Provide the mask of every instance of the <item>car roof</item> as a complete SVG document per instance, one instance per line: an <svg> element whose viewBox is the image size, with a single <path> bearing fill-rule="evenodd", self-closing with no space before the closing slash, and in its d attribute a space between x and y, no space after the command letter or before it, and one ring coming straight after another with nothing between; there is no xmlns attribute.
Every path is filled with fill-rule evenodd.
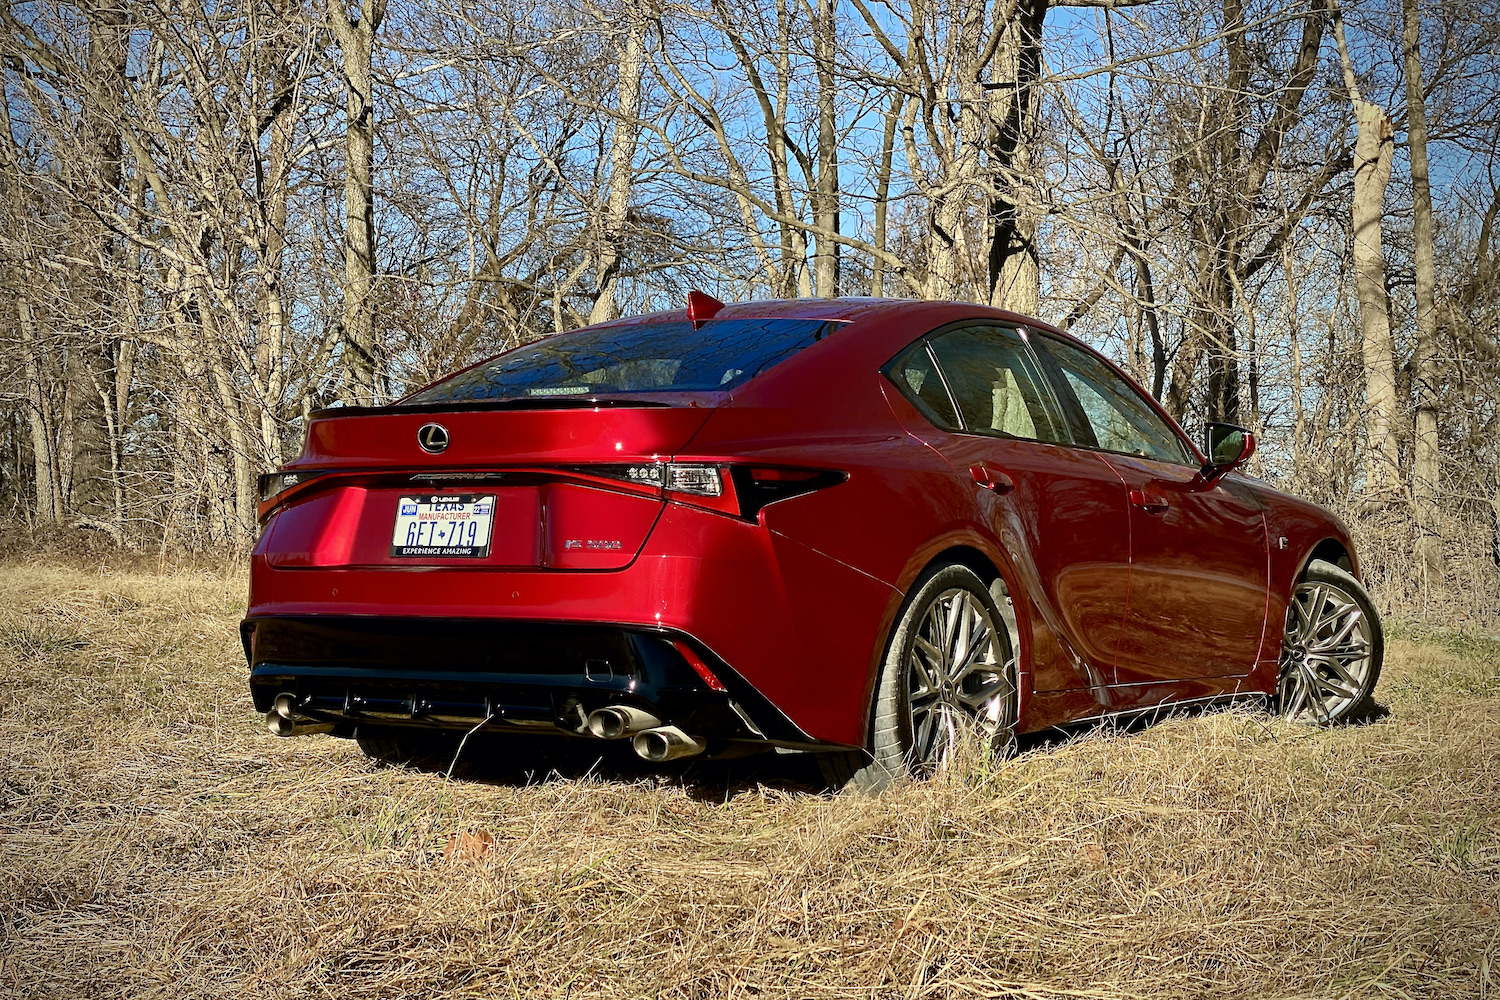
<svg viewBox="0 0 1500 1000"><path fill-rule="evenodd" d="M955 312L1043 329L1055 334L1066 335L1051 325L1032 317L971 302L850 296L827 299L810 298L757 300L726 303L713 319L787 318L792 319L810 319L850 323L933 314L946 314ZM622 317L599 326L610 326L654 322L687 321L689 317L686 308Z"/></svg>
<svg viewBox="0 0 1500 1000"><path fill-rule="evenodd" d="M822 320L846 324L855 337L830 336L815 348L805 351L730 392L733 397L760 395L807 366L846 363L858 357L867 365L878 366L924 335L951 324L987 320L1038 331L1073 344L1104 361L1121 378L1133 385L1146 404L1178 430L1194 455L1198 447L1158 401L1151 397L1127 372L1090 345L1048 323L1025 315L973 302L853 297L829 299L768 300L726 304L713 319L789 318ZM686 309L639 316L618 322L687 321Z"/></svg>

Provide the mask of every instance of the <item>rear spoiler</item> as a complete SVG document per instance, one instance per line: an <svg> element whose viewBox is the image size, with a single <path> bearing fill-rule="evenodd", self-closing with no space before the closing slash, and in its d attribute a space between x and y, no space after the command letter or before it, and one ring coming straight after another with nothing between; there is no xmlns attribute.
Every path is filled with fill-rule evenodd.
<svg viewBox="0 0 1500 1000"><path fill-rule="evenodd" d="M456 400L414 404L395 403L378 406L338 406L321 408L311 412L310 419L410 413L432 413L466 411L624 408L666 408L673 404L664 401L629 398L581 396L538 396L538 397Z"/></svg>

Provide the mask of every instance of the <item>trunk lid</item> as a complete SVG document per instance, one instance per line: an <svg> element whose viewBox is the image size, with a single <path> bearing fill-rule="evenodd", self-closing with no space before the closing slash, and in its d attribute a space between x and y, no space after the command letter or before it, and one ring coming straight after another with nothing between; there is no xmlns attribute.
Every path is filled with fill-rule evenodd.
<svg viewBox="0 0 1500 1000"><path fill-rule="evenodd" d="M287 469L412 467L423 468L542 462L560 464L669 456L689 442L726 394L715 393L659 395L651 400L592 399L509 402L455 406L405 406L323 409L313 414L304 451ZM418 440L418 430L432 422L447 430L448 446L438 454L424 450Z"/></svg>
<svg viewBox="0 0 1500 1000"><path fill-rule="evenodd" d="M286 470L320 474L293 488L268 519L257 549L272 567L284 569L344 567L387 568L606 570L624 568L639 554L665 503L661 495L589 470L666 459L684 447L713 412L709 393L674 405L589 399L539 407L393 407L319 411L311 422L304 452ZM412 511L439 510L456 503L470 516L486 518L487 542L460 555L447 555L441 546L422 547L430 533L411 546ZM418 433L430 423L442 426L447 445L435 454L423 446Z"/></svg>

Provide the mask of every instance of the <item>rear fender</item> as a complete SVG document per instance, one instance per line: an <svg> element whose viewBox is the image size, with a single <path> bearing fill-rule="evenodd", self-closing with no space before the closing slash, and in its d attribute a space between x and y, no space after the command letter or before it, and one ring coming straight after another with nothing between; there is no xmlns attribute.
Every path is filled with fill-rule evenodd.
<svg viewBox="0 0 1500 1000"><path fill-rule="evenodd" d="M1058 624L1050 619L1033 595L1039 592L1033 567L1012 558L1011 551L977 526L963 526L941 534L913 553L902 573L898 590L883 613L880 636L868 673L864 702L867 716L871 710L874 691L895 625L919 579L938 566L957 563L971 567L987 582L999 604L1003 596L995 593L994 583L999 582L1011 599L1013 639L1017 646L1018 698L1018 731L1027 732L1053 724L1048 719L1033 719L1032 704L1036 663L1067 663L1064 643L1059 640Z"/></svg>

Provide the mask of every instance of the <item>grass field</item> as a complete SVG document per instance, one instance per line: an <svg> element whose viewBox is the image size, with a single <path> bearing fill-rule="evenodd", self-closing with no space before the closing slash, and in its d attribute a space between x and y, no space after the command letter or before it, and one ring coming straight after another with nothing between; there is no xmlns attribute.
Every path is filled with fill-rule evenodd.
<svg viewBox="0 0 1500 1000"><path fill-rule="evenodd" d="M248 703L236 627L243 608L243 579L209 574L137 575L12 564L0 568L0 996L17 997L757 997L1500 997L1500 643L1392 641L1380 691L1390 715L1371 725L1320 732L1244 711L1168 720L1132 733L1092 733L996 764L976 760L922 785L869 800L810 792L795 760L686 767L656 778L626 766L529 782L517 766L483 766L463 780L373 767L345 740L269 737Z"/></svg>

